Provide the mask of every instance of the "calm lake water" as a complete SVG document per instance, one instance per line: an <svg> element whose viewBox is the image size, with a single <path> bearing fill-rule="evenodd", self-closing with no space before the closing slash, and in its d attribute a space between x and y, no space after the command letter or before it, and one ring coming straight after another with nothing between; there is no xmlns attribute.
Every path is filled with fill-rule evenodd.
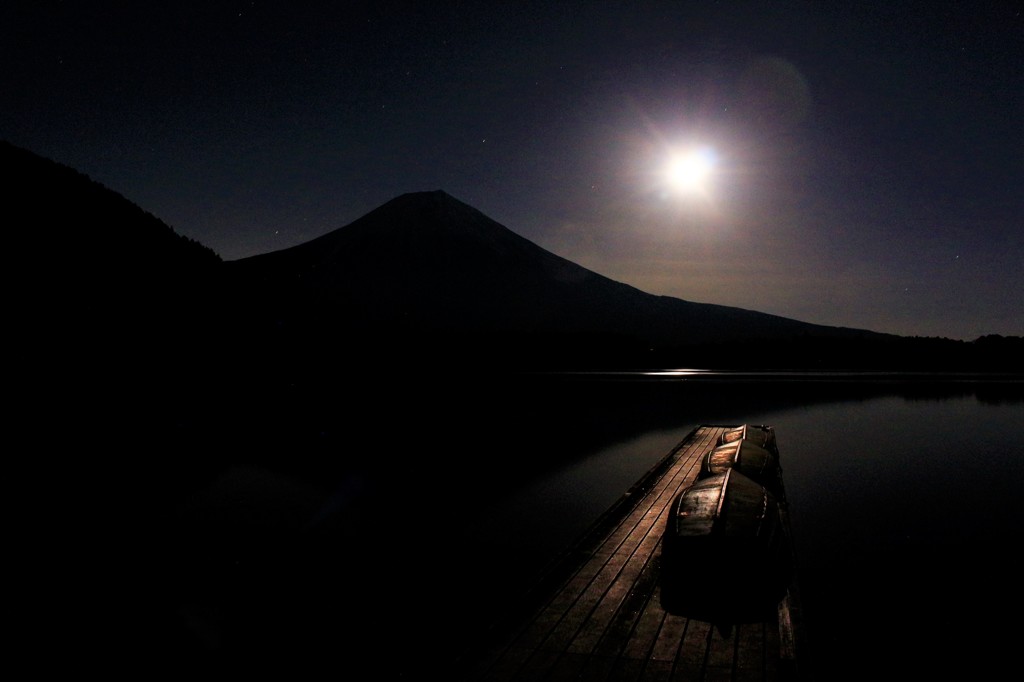
<svg viewBox="0 0 1024 682"><path fill-rule="evenodd" d="M901 676L982 679L1011 661L1022 600L1020 542L1024 533L1024 384L877 378L873 381L795 381L782 377L755 380L677 377L650 390L619 383L628 401L607 400L604 413L595 400L591 424L638 421L635 432L621 433L481 509L475 523L462 528L487 564L490 583L505 584L508 595L568 544L695 427L701 424L770 424L776 429L791 512L809 648L805 660L817 680L892 679ZM655 423L638 423L656 413Z"/></svg>
<svg viewBox="0 0 1024 682"><path fill-rule="evenodd" d="M1011 661L1022 600L1018 552L1024 518L1024 380L983 381L968 377L850 377L682 373L493 379L444 384L444 377L422 378L412 369L408 375L351 389L339 382L237 424L226 437L198 455L185 446L153 471L152 481L185 470L180 453L189 454L206 474L168 491L135 535L151 540L143 562L134 544L116 541L114 566L136 566L110 573L131 614L122 619L144 641L119 650L140 651L147 661L177 661L181 669L261 670L268 656L291 667L305 660L311 669L360 670L363 658L385 678L407 677L448 663L534 583L541 572L694 428L703 424L767 424L775 427L792 519L808 642L803 661L819 680L919 678L985 679ZM241 444L235 433L258 434ZM277 419L285 426L258 431Z"/></svg>

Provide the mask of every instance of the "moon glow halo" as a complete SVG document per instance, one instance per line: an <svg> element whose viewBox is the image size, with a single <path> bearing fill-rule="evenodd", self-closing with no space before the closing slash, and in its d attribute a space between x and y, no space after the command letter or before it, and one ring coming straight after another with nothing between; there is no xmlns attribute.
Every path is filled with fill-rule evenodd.
<svg viewBox="0 0 1024 682"><path fill-rule="evenodd" d="M666 166L666 175L669 186L678 191L686 193L704 193L707 189L708 183L715 166L715 159L713 151L708 148L700 148L673 155Z"/></svg>

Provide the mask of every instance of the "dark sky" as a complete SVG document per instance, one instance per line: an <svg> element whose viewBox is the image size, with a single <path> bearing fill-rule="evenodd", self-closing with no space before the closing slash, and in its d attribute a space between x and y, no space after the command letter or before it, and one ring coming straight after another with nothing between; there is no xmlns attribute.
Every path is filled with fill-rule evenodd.
<svg viewBox="0 0 1024 682"><path fill-rule="evenodd" d="M0 137L84 172L229 260L291 246L336 229L404 192L443 189L521 235L583 266L652 293L752 309L818 323L905 334L970 339L985 334L1024 335L1024 18L1019 2L976 1L864 2L598 2L67 2L14 0L0 6ZM690 149L702 149L714 164L697 190L682 190L668 182L667 163Z"/></svg>

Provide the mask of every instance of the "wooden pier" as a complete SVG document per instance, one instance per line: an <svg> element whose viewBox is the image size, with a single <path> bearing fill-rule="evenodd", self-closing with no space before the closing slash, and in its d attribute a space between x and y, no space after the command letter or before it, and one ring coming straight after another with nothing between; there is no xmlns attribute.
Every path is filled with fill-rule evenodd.
<svg viewBox="0 0 1024 682"><path fill-rule="evenodd" d="M676 494L695 480L702 459L729 426L703 425L695 429L613 506L534 588L515 613L505 614L466 654L453 674L463 680L512 681L559 680L632 680L636 681L699 680L809 680L797 657L804 646L796 578L771 619L721 626L664 611L660 602L660 545L669 506ZM784 500L781 505L785 529L789 532L788 509ZM711 583L708 589L723 589Z"/></svg>

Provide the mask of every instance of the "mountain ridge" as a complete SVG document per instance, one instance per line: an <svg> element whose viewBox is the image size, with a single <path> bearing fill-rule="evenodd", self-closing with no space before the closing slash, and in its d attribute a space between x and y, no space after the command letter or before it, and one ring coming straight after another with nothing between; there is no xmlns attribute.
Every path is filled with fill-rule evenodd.
<svg viewBox="0 0 1024 682"><path fill-rule="evenodd" d="M827 339L884 339L897 337L872 331L819 325L761 312L652 294L599 274L540 247L443 190L403 193L354 221L301 245L225 263L231 278L265 307L263 314L285 327L308 324L308 319L338 311L350 320L350 329L376 325L403 335L413 330L439 334L515 335L518 343L580 344L593 346L585 354L594 362L602 351L638 353L726 342L782 341L808 337ZM573 351L564 347L557 352L563 359ZM513 350L501 344L502 352Z"/></svg>
<svg viewBox="0 0 1024 682"><path fill-rule="evenodd" d="M92 349L114 354L121 337L146 338L125 356L166 353L214 368L221 347L237 347L254 362L282 343L299 356L326 353L323 363L364 365L372 358L394 360L406 353L441 366L498 359L520 369L628 369L679 366L820 369L996 368L1009 342L994 334L980 351L978 343L902 336L863 329L822 325L752 310L649 293L585 268L530 241L443 190L404 193L346 225L290 248L226 262L208 247L183 236L124 197L68 167L2 141L0 159L8 178L4 199L16 222L15 250L29 255L14 268L31 288L18 302L41 323L27 325L47 345L71 331ZM111 360L126 364L122 350Z"/></svg>

